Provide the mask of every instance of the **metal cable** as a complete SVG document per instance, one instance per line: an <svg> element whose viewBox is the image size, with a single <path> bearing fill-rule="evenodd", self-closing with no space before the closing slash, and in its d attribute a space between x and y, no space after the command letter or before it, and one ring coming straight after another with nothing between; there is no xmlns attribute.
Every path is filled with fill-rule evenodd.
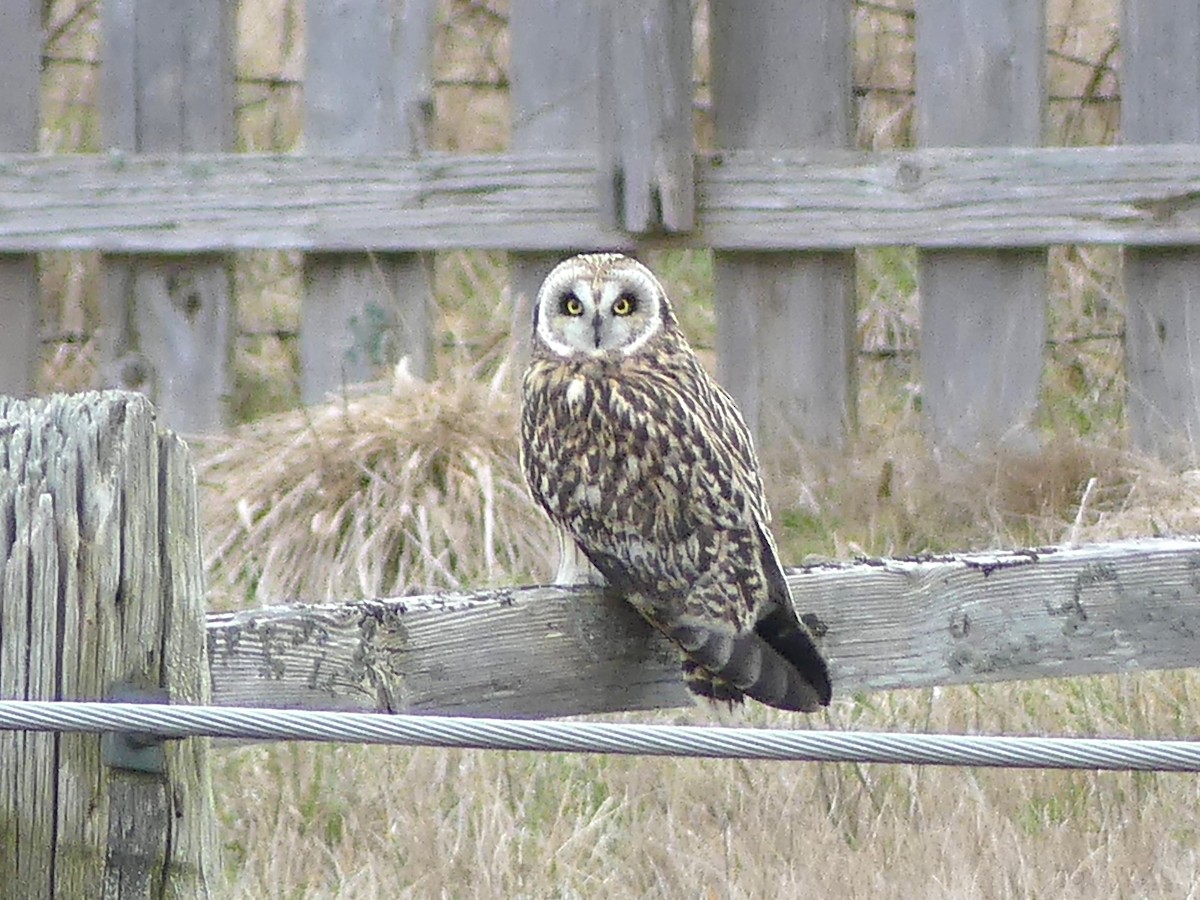
<svg viewBox="0 0 1200 900"><path fill-rule="evenodd" d="M1200 771L1200 743L1176 740L1107 739L813 731L557 721L539 721L244 708L111 703L0 701L0 730L91 732L115 731L148 733L167 738L202 736L249 739L319 741L462 748L601 753L791 761L868 762L906 764L1192 772Z"/></svg>

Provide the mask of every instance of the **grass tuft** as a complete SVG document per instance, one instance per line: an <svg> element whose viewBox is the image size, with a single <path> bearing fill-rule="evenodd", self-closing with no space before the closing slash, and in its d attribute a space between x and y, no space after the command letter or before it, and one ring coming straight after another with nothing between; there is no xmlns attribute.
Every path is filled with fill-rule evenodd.
<svg viewBox="0 0 1200 900"><path fill-rule="evenodd" d="M233 603L385 596L524 580L549 569L550 529L526 491L515 455L517 400L505 386L508 366L500 364L489 379L479 379L481 365L455 368L445 379L425 383L407 374L402 363L388 391L357 391L323 405L267 417L220 438L202 440L198 468L204 503L210 584L216 599Z"/></svg>

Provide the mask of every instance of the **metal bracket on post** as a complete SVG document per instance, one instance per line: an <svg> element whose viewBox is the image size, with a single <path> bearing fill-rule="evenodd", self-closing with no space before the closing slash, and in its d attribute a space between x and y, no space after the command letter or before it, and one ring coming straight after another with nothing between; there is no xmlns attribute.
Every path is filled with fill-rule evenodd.
<svg viewBox="0 0 1200 900"><path fill-rule="evenodd" d="M104 765L121 770L162 776L166 776L165 738L151 733L133 731L103 732L101 739L101 760ZM169 693L163 688L138 686L127 683L118 683L111 689L109 699L114 702L157 704L169 704Z"/></svg>

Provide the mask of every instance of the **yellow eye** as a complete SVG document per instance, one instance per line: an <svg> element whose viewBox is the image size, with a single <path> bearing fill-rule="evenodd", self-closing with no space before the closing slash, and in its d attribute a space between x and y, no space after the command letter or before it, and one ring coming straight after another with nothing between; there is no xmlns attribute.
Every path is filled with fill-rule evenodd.
<svg viewBox="0 0 1200 900"><path fill-rule="evenodd" d="M636 307L636 299L627 293L617 298L612 307L613 314L619 316L626 316L632 313Z"/></svg>
<svg viewBox="0 0 1200 900"><path fill-rule="evenodd" d="M560 305L561 310L564 314L572 316L580 316L583 312L583 305L576 295L572 293L564 297Z"/></svg>

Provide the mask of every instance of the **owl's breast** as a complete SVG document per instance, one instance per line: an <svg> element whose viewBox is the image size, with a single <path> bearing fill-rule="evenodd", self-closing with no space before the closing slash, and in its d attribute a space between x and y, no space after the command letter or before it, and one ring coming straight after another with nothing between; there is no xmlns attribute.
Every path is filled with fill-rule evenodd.
<svg viewBox="0 0 1200 900"><path fill-rule="evenodd" d="M691 530L687 498L694 474L688 466L678 420L682 405L672 409L672 397L614 367L562 367L540 379L540 396L534 400L527 392L525 431L526 472L536 496L550 515L578 536L608 534L640 539L663 538L664 529L676 535Z"/></svg>

